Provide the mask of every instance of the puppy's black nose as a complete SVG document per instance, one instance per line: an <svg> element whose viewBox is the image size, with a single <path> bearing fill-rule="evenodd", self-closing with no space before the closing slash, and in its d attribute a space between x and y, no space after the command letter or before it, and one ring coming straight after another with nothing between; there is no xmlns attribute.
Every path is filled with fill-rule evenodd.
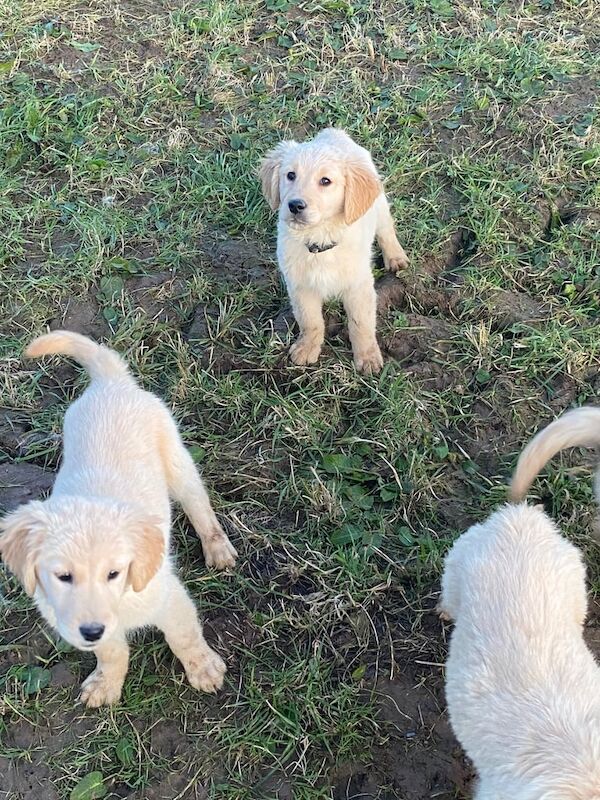
<svg viewBox="0 0 600 800"><path fill-rule="evenodd" d="M292 214L296 215L305 209L306 209L306 204L303 200L299 199L294 199L288 202L288 207Z"/></svg>
<svg viewBox="0 0 600 800"><path fill-rule="evenodd" d="M79 630L83 638L84 639L89 642L94 642L99 640L102 636L105 629L104 625L97 623L88 623L90 624L81 625Z"/></svg>

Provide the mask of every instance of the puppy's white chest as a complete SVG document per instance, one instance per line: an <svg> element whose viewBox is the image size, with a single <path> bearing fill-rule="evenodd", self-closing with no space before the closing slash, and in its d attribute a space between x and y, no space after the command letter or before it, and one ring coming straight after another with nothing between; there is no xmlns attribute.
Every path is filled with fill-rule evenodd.
<svg viewBox="0 0 600 800"><path fill-rule="evenodd" d="M301 288L314 290L323 298L333 297L342 293L346 287L348 280L348 274L344 270L339 257L341 249L337 246L320 253L311 253L303 243L292 242L286 247L282 248L279 254L279 264L288 289Z"/></svg>
<svg viewBox="0 0 600 800"><path fill-rule="evenodd" d="M325 298L339 295L344 288L343 281L339 264L334 254L334 250L316 254L309 254L305 262L303 280L304 285L308 288L313 289Z"/></svg>

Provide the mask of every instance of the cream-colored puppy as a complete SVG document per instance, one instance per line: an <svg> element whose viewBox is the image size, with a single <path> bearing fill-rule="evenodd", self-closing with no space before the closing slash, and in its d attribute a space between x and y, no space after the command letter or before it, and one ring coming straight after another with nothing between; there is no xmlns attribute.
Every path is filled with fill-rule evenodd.
<svg viewBox="0 0 600 800"><path fill-rule="evenodd" d="M446 669L446 694L450 719L455 734L478 771L479 781L474 797L478 800L600 800L600 670L581 635L587 607L585 570L579 550L562 537L541 508L523 505L502 507L483 524L475 525L456 541L446 559L439 608L443 615L455 621Z"/></svg>
<svg viewBox="0 0 600 800"><path fill-rule="evenodd" d="M562 449L579 446L590 447L600 445L600 407L582 407L567 412L554 421L535 436L523 451L517 464L511 485L510 493L512 501L518 501L524 498L533 480L549 460ZM596 475L595 490L600 503L600 469Z"/></svg>
<svg viewBox="0 0 600 800"><path fill-rule="evenodd" d="M116 702L120 696L128 665L127 633L152 624L162 630L173 653L179 658L193 687L211 692L221 687L226 669L223 660L206 644L194 604L175 572L169 556L170 517L169 493L181 503L201 539L207 564L227 568L235 563L236 552L219 525L199 475L168 410L157 398L139 388L121 358L114 352L74 332L57 331L35 339L25 351L30 358L58 352L72 357L85 367L91 376L91 385L67 411L64 422L64 456L50 498L29 503L8 514L0 524L0 552L7 566L17 575L47 621L74 647L96 653L98 667L82 684L81 699L91 707Z"/></svg>
<svg viewBox="0 0 600 800"><path fill-rule="evenodd" d="M329 128L307 142L284 141L267 154L260 169L263 192L273 210L279 210L277 255L300 333L290 352L292 362L301 365L317 362L324 339L323 301L341 296L348 318L349 331L356 368L367 373L377 373L384 363L376 338L376 297L371 266L372 240L377 237L387 269L396 272L408 264L407 256L396 236L394 225L380 179L369 153L353 141L343 130Z"/></svg>

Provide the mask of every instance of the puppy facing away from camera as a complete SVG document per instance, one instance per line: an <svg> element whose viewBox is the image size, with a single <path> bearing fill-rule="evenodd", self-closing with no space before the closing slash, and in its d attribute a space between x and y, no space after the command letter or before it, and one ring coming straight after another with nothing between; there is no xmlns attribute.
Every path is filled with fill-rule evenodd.
<svg viewBox="0 0 600 800"><path fill-rule="evenodd" d="M561 450L572 447L592 447L600 445L600 407L592 407L584 406L565 413L548 425L532 439L520 455L510 487L510 496L513 501L517 502L523 499L536 476L550 459ZM595 488L596 496L600 503L600 470L596 472Z"/></svg>
<svg viewBox="0 0 600 800"><path fill-rule="evenodd" d="M446 669L446 695L452 729L477 770L479 780L474 796L475 800L600 800L600 670L584 641L582 631L587 608L585 569L579 550L563 538L541 508L523 504L503 506L484 523L472 527L456 541L446 558L439 609L444 617L454 620Z"/></svg>
<svg viewBox="0 0 600 800"><path fill-rule="evenodd" d="M0 553L8 568L18 577L46 620L74 647L96 654L97 668L82 684L81 700L91 707L118 702L128 667L127 633L152 624L162 630L172 651L182 663L189 681L194 687L211 693L221 687L226 669L223 661L205 642L195 606L175 572L169 556L171 508L168 494L180 501L201 540L207 565L222 568L233 566L237 554L217 520L200 477L165 404L139 387L118 354L74 332L56 331L35 339L24 352L29 357L57 354L69 355L85 367L92 379L88 389L67 410L64 421L64 454L50 498L29 503L8 514L0 523Z"/></svg>
<svg viewBox="0 0 600 800"><path fill-rule="evenodd" d="M291 360L298 365L312 364L318 360L324 339L323 301L335 297L341 297L348 319L349 332L356 368L364 373L378 373L384 363L376 337L376 296L371 266L372 244L376 236L381 248L386 269L396 272L408 265L408 258L398 240L381 181L368 151L358 145L342 130L328 128L308 142L283 141L266 155L260 169L263 193L273 210L278 210L278 260L299 329L299 337L290 350Z"/></svg>

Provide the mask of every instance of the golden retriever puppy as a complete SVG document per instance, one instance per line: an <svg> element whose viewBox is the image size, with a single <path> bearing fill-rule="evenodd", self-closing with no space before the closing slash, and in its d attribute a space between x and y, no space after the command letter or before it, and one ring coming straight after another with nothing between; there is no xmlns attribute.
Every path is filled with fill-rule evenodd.
<svg viewBox="0 0 600 800"><path fill-rule="evenodd" d="M279 210L277 256L300 333L290 352L292 361L299 366L317 362L324 339L323 301L340 296L346 311L355 364L358 370L368 373L377 373L384 363L376 338L376 297L371 266L372 240L377 237L387 269L396 272L408 264L407 256L396 236L394 225L380 179L369 153L353 141L344 131L331 128L322 131L313 139L304 143L284 141L268 153L260 168L263 193L273 210Z"/></svg>
<svg viewBox="0 0 600 800"><path fill-rule="evenodd" d="M91 707L118 702L128 667L127 633L152 624L162 630L169 646L183 665L189 681L195 688L211 692L221 687L226 669L223 660L206 644L194 604L176 574L169 557L170 511L169 495L180 501L201 540L207 564L222 568L234 565L236 552L217 521L201 479L167 408L155 397L139 388L119 355L77 333L58 331L36 338L25 351L30 358L58 352L73 357L90 372L91 385L67 411L64 422L64 457L49 499L27 503L8 515L0 522L0 555L35 601L44 618L74 647L96 653L97 669L83 682L81 700Z"/></svg>
<svg viewBox="0 0 600 800"><path fill-rule="evenodd" d="M600 670L581 635L587 607L585 570L580 551L563 537L541 509L523 504L503 507L482 524L473 526L455 542L445 561L439 610L455 622L446 668L446 695L452 728L477 770L479 781L474 796L475 800L600 800Z"/></svg>
<svg viewBox="0 0 600 800"><path fill-rule="evenodd" d="M600 407L582 407L565 413L536 435L523 451L518 461L510 488L511 499L516 502L524 498L535 477L552 457L562 449L578 446L591 447L600 445ZM600 470L596 476L596 495L600 502Z"/></svg>

